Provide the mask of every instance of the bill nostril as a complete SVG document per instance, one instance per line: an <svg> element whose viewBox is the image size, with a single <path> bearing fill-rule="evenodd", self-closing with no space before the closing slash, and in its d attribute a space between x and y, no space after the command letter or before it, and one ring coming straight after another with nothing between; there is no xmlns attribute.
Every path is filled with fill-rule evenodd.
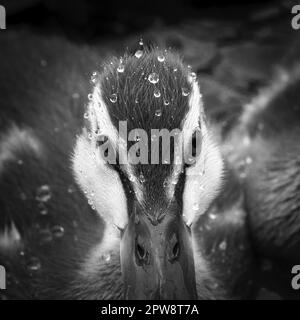
<svg viewBox="0 0 300 320"><path fill-rule="evenodd" d="M137 260L139 264L143 264L148 263L149 257L149 253L146 249L144 243L143 245L140 241L139 242L137 238L136 240L135 251Z"/></svg>
<svg viewBox="0 0 300 320"><path fill-rule="evenodd" d="M175 259L179 257L180 248L179 246L179 242L177 241L174 246L173 249L172 254L173 252L173 259Z"/></svg>
<svg viewBox="0 0 300 320"><path fill-rule="evenodd" d="M145 250L141 245L137 244L137 250L138 256L140 259L144 259L146 254L146 251Z"/></svg>
<svg viewBox="0 0 300 320"><path fill-rule="evenodd" d="M170 261L173 261L179 258L180 252L180 245L177 234L173 234L173 235L170 240L170 246L169 257Z"/></svg>

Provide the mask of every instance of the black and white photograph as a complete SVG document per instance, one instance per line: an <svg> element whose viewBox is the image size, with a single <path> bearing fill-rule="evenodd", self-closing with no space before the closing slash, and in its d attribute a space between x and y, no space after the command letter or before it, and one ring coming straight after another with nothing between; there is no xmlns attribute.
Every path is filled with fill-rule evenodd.
<svg viewBox="0 0 300 320"><path fill-rule="evenodd" d="M0 300L85 300L110 301L99 312L100 316L115 315L117 319L143 314L201 314L199 300L300 300L300 0L225 1L199 0L160 1L124 0L0 0ZM117 307L115 300L145 300L149 310L136 307ZM167 300L162 309L151 300Z"/></svg>

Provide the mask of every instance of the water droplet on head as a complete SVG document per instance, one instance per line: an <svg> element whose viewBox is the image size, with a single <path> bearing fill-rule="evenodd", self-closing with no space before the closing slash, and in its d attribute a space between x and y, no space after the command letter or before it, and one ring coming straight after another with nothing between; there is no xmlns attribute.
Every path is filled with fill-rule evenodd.
<svg viewBox="0 0 300 320"><path fill-rule="evenodd" d="M102 258L105 262L109 262L111 259L111 255L109 254L104 254L102 257Z"/></svg>
<svg viewBox="0 0 300 320"><path fill-rule="evenodd" d="M48 213L48 211L44 203L42 201L39 205L39 210L41 211L39 211L41 215L47 215Z"/></svg>
<svg viewBox="0 0 300 320"><path fill-rule="evenodd" d="M165 99L164 101L164 105L167 106L170 104L169 100Z"/></svg>
<svg viewBox="0 0 300 320"><path fill-rule="evenodd" d="M155 98L159 98L161 95L160 91L156 88L155 88L154 92L154 96Z"/></svg>
<svg viewBox="0 0 300 320"><path fill-rule="evenodd" d="M165 60L165 56L162 55L158 55L157 60L160 62L164 62Z"/></svg>
<svg viewBox="0 0 300 320"><path fill-rule="evenodd" d="M111 94L110 98L109 98L112 103L116 103L117 102L117 98L118 98L116 93L112 93L114 94Z"/></svg>
<svg viewBox="0 0 300 320"><path fill-rule="evenodd" d="M210 212L209 217L211 220L215 220L217 218L217 214L211 213Z"/></svg>
<svg viewBox="0 0 300 320"><path fill-rule="evenodd" d="M91 82L95 84L97 82L98 78L98 74L95 70L95 73L94 71L91 78Z"/></svg>
<svg viewBox="0 0 300 320"><path fill-rule="evenodd" d="M155 84L159 82L159 77L157 73L154 72L152 73L148 76L148 80L150 83Z"/></svg>
<svg viewBox="0 0 300 320"><path fill-rule="evenodd" d="M89 113L87 112L84 113L84 118L87 119L89 118Z"/></svg>
<svg viewBox="0 0 300 320"><path fill-rule="evenodd" d="M64 234L64 229L63 227L59 225L54 225L56 226L53 226L51 230L52 232L53 237L56 238L61 238Z"/></svg>
<svg viewBox="0 0 300 320"><path fill-rule="evenodd" d="M140 174L139 179L141 183L144 183L145 182L145 178L143 174Z"/></svg>
<svg viewBox="0 0 300 320"><path fill-rule="evenodd" d="M195 81L197 78L197 76L195 72L191 72L190 74L193 81Z"/></svg>
<svg viewBox="0 0 300 320"><path fill-rule="evenodd" d="M182 95L184 96L188 96L190 92L189 93L189 89L184 87L183 89L182 87Z"/></svg>
<svg viewBox="0 0 300 320"><path fill-rule="evenodd" d="M118 68L117 66L117 70L119 73L123 73L125 69L125 67L123 63L123 61L121 58Z"/></svg>
<svg viewBox="0 0 300 320"><path fill-rule="evenodd" d="M141 50L137 50L135 53L135 57L139 59L143 54L143 51Z"/></svg>
<svg viewBox="0 0 300 320"><path fill-rule="evenodd" d="M47 185L43 185L37 189L37 191L36 200L42 202L48 202L51 198L51 194L50 187Z"/></svg>
<svg viewBox="0 0 300 320"><path fill-rule="evenodd" d="M32 257L28 260L27 265L27 269L31 271L36 271L40 270L41 266L41 263L39 259L35 257Z"/></svg>
<svg viewBox="0 0 300 320"><path fill-rule="evenodd" d="M162 113L161 109L157 109L155 112L155 116L158 117L159 117L163 114Z"/></svg>

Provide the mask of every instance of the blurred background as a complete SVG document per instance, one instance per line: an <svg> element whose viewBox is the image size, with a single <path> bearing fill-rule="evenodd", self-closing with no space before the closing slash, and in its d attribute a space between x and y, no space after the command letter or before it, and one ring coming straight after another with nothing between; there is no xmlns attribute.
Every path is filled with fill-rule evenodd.
<svg viewBox="0 0 300 320"><path fill-rule="evenodd" d="M8 30L28 29L34 33L41 34L47 37L53 35L64 38L79 45L90 45L101 52L101 56L122 55L124 51L135 52L142 37L144 43L166 48L170 47L179 51L186 62L198 75L207 114L217 124L224 135L237 120L243 106L257 94L261 88L267 85L275 73L282 68L290 68L300 58L300 31L292 28L291 21L293 17L291 10L298 1L288 0L256 1L183 0L175 1L171 0L133 1L109 0L1 0L0 4L6 8L7 18L6 26ZM262 278L265 280L274 267L271 261L265 260L261 262ZM259 298L279 298L275 294L262 288ZM281 282L289 285L289 277Z"/></svg>
<svg viewBox="0 0 300 320"><path fill-rule="evenodd" d="M17 28L30 29L37 33L59 35L77 43L87 43L97 47L103 52L121 55L125 50L134 52L137 48L139 39L143 37L144 43L179 50L185 60L199 76L207 112L226 129L239 114L240 106L249 100L261 86L267 84L275 69L291 60L291 56L297 57L297 45L293 45L299 37L300 32L291 27L292 14L291 9L298 1L289 0L255 1L221 0L180 0L124 1L118 0L106 1L100 0L2 0L1 4L5 6L7 13L7 29ZM228 106L230 111L224 119L224 113Z"/></svg>

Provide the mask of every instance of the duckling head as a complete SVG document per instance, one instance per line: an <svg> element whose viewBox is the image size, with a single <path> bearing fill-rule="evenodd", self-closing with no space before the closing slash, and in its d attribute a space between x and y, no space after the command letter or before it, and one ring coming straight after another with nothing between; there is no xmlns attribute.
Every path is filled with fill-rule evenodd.
<svg viewBox="0 0 300 320"><path fill-rule="evenodd" d="M73 168L76 179L96 210L106 222L106 232L103 242L103 250L108 250L115 245L120 246L121 269L124 281L124 296L129 299L197 299L195 276L194 246L192 225L207 209L220 189L223 164L220 154L208 128L204 113L201 96L196 77L183 63L178 55L171 52L152 49L137 55L127 55L119 59L115 58L105 64L102 71L93 76L94 86L86 112L87 123L76 143L73 160Z"/></svg>

